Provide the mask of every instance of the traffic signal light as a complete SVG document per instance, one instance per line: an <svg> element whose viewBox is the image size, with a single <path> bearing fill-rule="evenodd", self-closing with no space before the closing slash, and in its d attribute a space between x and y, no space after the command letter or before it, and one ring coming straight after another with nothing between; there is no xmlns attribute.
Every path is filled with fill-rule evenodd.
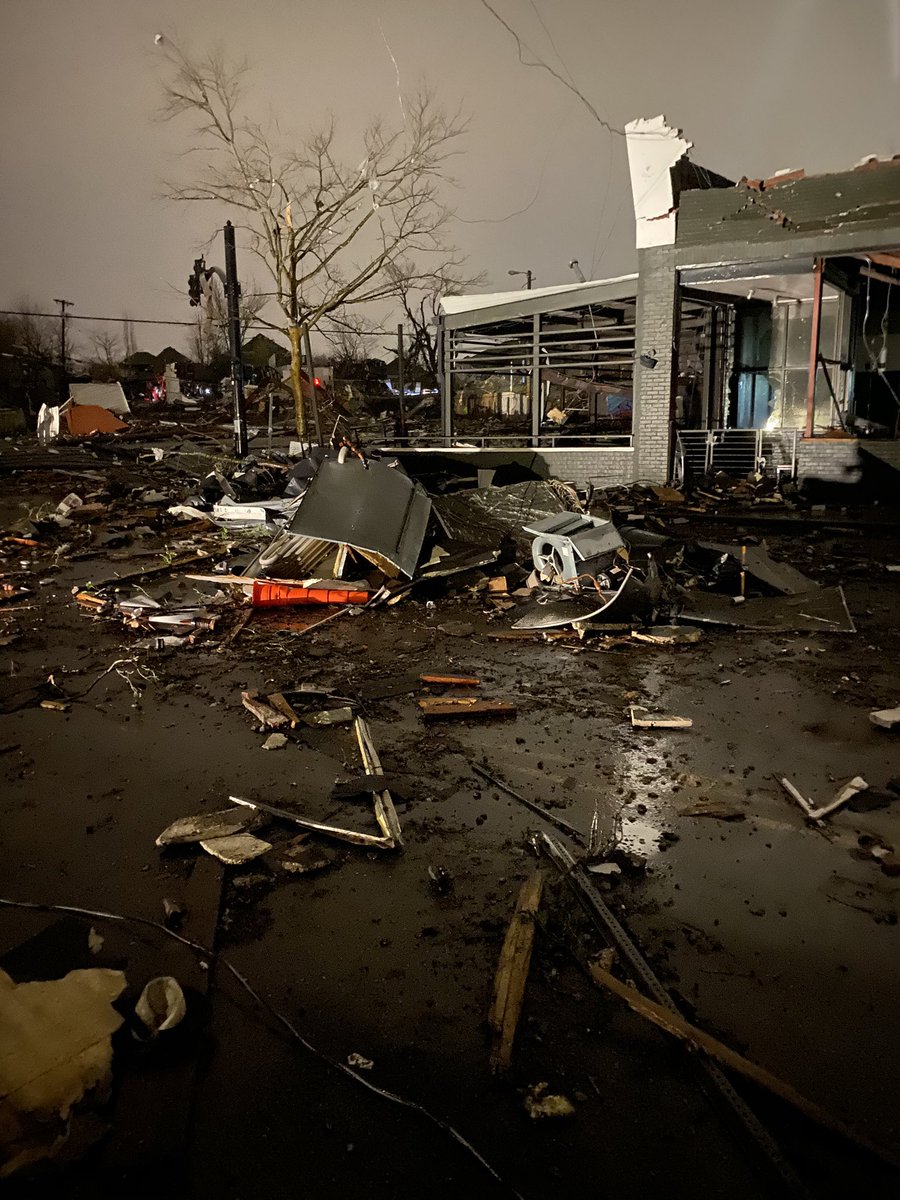
<svg viewBox="0 0 900 1200"><path fill-rule="evenodd" d="M206 276L205 260L202 256L194 261L194 269L188 280L188 293L191 306L200 306L202 299L202 279Z"/></svg>

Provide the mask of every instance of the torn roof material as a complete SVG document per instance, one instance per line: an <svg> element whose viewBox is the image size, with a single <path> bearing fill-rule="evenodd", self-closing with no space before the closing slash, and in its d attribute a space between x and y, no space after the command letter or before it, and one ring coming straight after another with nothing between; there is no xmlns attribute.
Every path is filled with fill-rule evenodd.
<svg viewBox="0 0 900 1200"><path fill-rule="evenodd" d="M676 165L691 149L692 143L682 138L681 131L667 125L664 115L653 118L639 118L628 123L625 127L629 167L636 225L636 245L638 249L674 243L675 238L675 212L677 204L672 172Z"/></svg>
<svg viewBox="0 0 900 1200"><path fill-rule="evenodd" d="M78 403L78 404L67 403L60 410L64 415L69 433L73 436L88 436L94 433L109 433L119 432L128 428L127 424L119 419L110 409L95 405Z"/></svg>
<svg viewBox="0 0 900 1200"><path fill-rule="evenodd" d="M900 226L900 159L842 172L814 176L792 172L763 181L743 179L732 188L688 192L681 196L678 220L678 242L684 246L723 241L767 242L805 235L832 232L840 228L850 231Z"/></svg>
<svg viewBox="0 0 900 1200"><path fill-rule="evenodd" d="M331 459L324 461L309 486L290 526L291 534L347 545L373 560L390 576L401 574L412 579L419 558L431 511L431 500L421 487L400 471L372 459L365 463L349 457L344 463Z"/></svg>

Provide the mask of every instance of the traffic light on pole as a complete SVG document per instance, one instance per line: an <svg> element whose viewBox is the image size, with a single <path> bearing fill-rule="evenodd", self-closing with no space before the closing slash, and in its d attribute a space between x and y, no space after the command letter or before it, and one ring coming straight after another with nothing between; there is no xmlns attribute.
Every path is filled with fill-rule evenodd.
<svg viewBox="0 0 900 1200"><path fill-rule="evenodd" d="M191 306L201 306L203 290L202 284L206 274L205 260L202 256L194 261L194 269L188 280L188 293Z"/></svg>

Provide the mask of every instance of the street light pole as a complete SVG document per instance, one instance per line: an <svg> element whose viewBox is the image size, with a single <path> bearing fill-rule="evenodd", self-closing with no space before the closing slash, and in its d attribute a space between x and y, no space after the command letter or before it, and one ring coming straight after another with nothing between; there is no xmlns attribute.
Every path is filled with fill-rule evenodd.
<svg viewBox="0 0 900 1200"><path fill-rule="evenodd" d="M236 456L243 459L247 453L247 436L243 384L243 370L241 358L241 328L239 306L240 287L238 282L236 262L235 233L232 223L228 220L224 228L225 258L225 289L226 293L234 412L234 443Z"/></svg>
<svg viewBox="0 0 900 1200"><path fill-rule="evenodd" d="M54 298L54 302L60 306L60 356L62 369L61 396L63 404L68 398L67 351L67 325L66 308L73 306L74 302L68 300Z"/></svg>
<svg viewBox="0 0 900 1200"><path fill-rule="evenodd" d="M521 270L513 270L508 270L508 275L513 276L526 275L526 290L532 290L533 273L531 269Z"/></svg>

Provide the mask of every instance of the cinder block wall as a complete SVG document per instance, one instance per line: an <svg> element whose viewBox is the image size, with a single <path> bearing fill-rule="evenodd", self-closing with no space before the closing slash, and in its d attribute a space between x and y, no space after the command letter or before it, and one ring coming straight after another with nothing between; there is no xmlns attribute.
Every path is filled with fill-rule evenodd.
<svg viewBox="0 0 900 1200"><path fill-rule="evenodd" d="M586 487L589 483L598 488L626 485L634 481L634 450L630 447L618 447L600 448L583 447L579 448L543 448L536 452L547 468L549 476L573 483L579 487Z"/></svg>
<svg viewBox="0 0 900 1200"><path fill-rule="evenodd" d="M673 350L676 326L677 278L672 247L657 247L639 252L639 283L637 300L633 430L635 450L635 478L663 483L668 477L670 456L670 415L673 369ZM642 354L654 357L658 361L653 368L641 366L639 361Z"/></svg>

